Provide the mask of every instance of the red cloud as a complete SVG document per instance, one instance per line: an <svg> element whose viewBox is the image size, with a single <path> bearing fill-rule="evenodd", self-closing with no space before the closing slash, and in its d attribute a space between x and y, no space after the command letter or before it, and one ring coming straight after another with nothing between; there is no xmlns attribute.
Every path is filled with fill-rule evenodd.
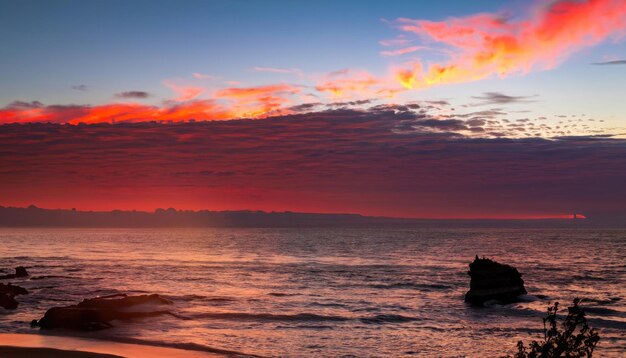
<svg viewBox="0 0 626 358"><path fill-rule="evenodd" d="M73 105L65 106L46 106L38 102L26 103L15 103L0 110L0 123L29 122L81 123L120 122L167 121L182 121L190 119L211 120L220 120L232 118L234 114L211 100L198 100L161 107L132 103L118 103L95 106L77 106Z"/></svg>
<svg viewBox="0 0 626 358"><path fill-rule="evenodd" d="M452 18L439 22L400 18L398 22L402 30L418 34L452 48L452 57L449 62L432 64L422 72L419 65L413 69L398 71L398 76L405 87L419 87L446 83L463 82L481 79L494 74L505 76L512 73L526 73L534 69L549 69L554 67L574 52L585 47L595 45L611 36L621 37L626 29L626 2L621 0L543 1L544 5L534 10L530 18L510 22L501 15L485 13L463 18Z"/></svg>
<svg viewBox="0 0 626 358"><path fill-rule="evenodd" d="M221 120L248 117L256 118L278 113L280 109L290 104L289 96L300 92L300 88L286 84L273 85L243 88L228 88L217 91L213 99L182 101L183 97L179 97L174 101L167 102L162 106L148 105L137 103L115 103L96 106L60 105L46 106L39 102L15 102L4 108L0 108L0 123L31 122L78 123L168 121L182 121L190 119L205 120Z"/></svg>

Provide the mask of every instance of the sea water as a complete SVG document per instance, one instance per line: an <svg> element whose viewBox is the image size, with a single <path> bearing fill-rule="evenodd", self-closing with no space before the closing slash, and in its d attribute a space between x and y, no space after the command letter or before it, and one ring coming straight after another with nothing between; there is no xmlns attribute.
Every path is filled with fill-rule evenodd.
<svg viewBox="0 0 626 358"><path fill-rule="evenodd" d="M114 322L114 328L79 335L97 338L135 341L200 349L209 347L265 356L305 357L368 356L500 356L514 352L517 341L539 340L543 335L542 319L549 304L559 300L563 309L576 297L582 297L590 326L598 329L602 338L597 349L598 356L622 356L626 350L626 230L547 229L334 229L0 229L0 267L8 274L16 266L26 266L31 276L10 281L28 289L31 294L17 297L21 305L15 311L0 310L0 332L39 333L29 325L32 319L40 319L49 307L72 305L86 298L117 293L138 294L157 293L173 301L172 314L130 322ZM464 303L463 297L469 286L468 265L478 254L516 267L522 273L528 293L521 302L507 305L494 303L480 309ZM80 334L54 330L53 334Z"/></svg>

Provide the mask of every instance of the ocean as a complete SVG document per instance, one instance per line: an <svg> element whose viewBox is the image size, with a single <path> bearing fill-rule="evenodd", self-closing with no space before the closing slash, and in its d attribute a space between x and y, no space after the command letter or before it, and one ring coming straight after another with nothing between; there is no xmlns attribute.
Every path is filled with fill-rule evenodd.
<svg viewBox="0 0 626 358"><path fill-rule="evenodd" d="M129 322L115 322L113 328L89 333L54 331L44 334L61 334L202 349L209 347L263 356L300 357L397 357L401 356L488 357L514 353L518 339L527 343L541 338L546 306L557 300L565 310L575 297L582 297L590 326L599 329L601 339L596 352L599 356L623 356L626 351L626 230L550 229L353 229L204 229L0 229L0 269L9 274L17 266L26 266L31 276L9 281L29 289L30 295L18 296L19 308L13 311L0 310L0 332L39 333L39 329L30 327L31 320L41 318L48 308L73 304L86 298L117 293L140 294L157 293L173 301L172 314ZM464 304L463 297L469 286L468 265L479 254L513 266L522 273L528 293L521 302L507 305L491 304L481 309Z"/></svg>

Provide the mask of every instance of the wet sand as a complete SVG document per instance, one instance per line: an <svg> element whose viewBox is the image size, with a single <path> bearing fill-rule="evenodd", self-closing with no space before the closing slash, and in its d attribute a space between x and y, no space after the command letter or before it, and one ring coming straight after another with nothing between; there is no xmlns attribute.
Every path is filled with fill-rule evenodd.
<svg viewBox="0 0 626 358"><path fill-rule="evenodd" d="M191 358L225 357L226 355L214 353L153 346L123 343L81 338L28 334L0 334L0 357L13 358L28 358L32 357L43 358L61 357L78 358L117 358L122 357L129 358L152 357Z"/></svg>
<svg viewBox="0 0 626 358"><path fill-rule="evenodd" d="M102 354L80 351L72 351L47 348L11 347L13 346L0 346L0 357L15 358L29 358L33 357L46 358L62 358L60 357L69 358L117 358L122 357L117 355Z"/></svg>

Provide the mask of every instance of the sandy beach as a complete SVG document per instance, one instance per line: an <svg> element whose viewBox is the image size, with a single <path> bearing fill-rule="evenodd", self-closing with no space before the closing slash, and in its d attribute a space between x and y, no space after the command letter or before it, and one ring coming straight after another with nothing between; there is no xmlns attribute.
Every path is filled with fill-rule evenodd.
<svg viewBox="0 0 626 358"><path fill-rule="evenodd" d="M228 356L228 354L222 354L144 345L123 343L81 338L28 334L0 334L0 356L4 358L25 358L29 357L46 358L58 357L81 358L105 358L122 357L129 358L152 357L191 358L199 358L222 357Z"/></svg>

